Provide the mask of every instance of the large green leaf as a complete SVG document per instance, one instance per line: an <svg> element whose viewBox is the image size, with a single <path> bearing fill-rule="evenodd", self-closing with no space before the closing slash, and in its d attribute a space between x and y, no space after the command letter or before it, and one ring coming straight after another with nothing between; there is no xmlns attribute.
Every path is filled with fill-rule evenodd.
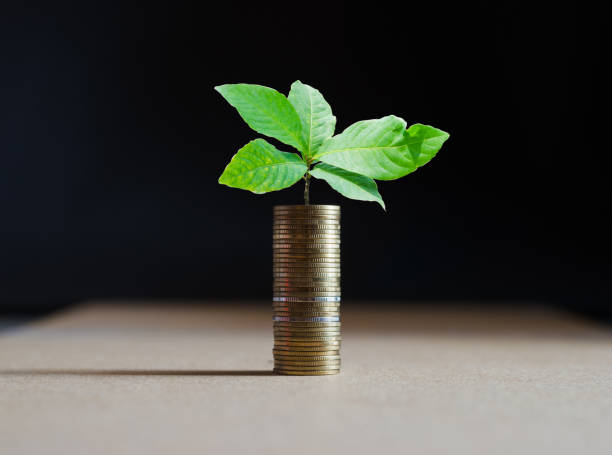
<svg viewBox="0 0 612 455"><path fill-rule="evenodd" d="M340 134L325 141L319 150L315 153L314 158L329 164L379 180L392 180L403 176L415 170L417 166L412 156L408 151L406 131L406 122L402 119L391 115L380 119L361 121L350 126Z"/></svg>
<svg viewBox="0 0 612 455"><path fill-rule="evenodd" d="M250 142L238 151L227 166L219 179L219 183L232 187L248 190L258 194L274 191L289 187L301 179L307 170L307 166L297 154L282 152L263 139L257 139Z"/></svg>
<svg viewBox="0 0 612 455"><path fill-rule="evenodd" d="M410 152L416 165L420 167L428 163L437 153L450 135L447 133L431 126L420 124L413 124L407 131L407 137L406 141Z"/></svg>
<svg viewBox="0 0 612 455"><path fill-rule="evenodd" d="M302 133L305 145L304 155L308 157L322 145L323 141L329 138L333 135L337 118L332 113L331 108L319 91L308 85L297 81L292 84L288 98L289 102L293 105L300 118L302 127Z"/></svg>
<svg viewBox="0 0 612 455"><path fill-rule="evenodd" d="M251 128L260 133L275 138L284 143L303 151L306 149L303 139L301 121L295 109L285 96L272 88L251 84L225 84L214 88L235 108Z"/></svg>
<svg viewBox="0 0 612 455"><path fill-rule="evenodd" d="M368 177L355 173L324 163L320 163L309 172L312 176L327 181L329 185L341 194L352 199L367 201L377 201L385 210L385 205L382 198L377 189L376 182Z"/></svg>

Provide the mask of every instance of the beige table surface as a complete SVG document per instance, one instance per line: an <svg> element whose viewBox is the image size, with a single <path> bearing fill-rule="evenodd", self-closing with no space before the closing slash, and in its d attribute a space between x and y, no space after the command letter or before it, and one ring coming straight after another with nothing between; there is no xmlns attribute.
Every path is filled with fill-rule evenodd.
<svg viewBox="0 0 612 455"><path fill-rule="evenodd" d="M343 303L343 372L332 377L285 377L272 375L270 304L264 302L245 307L229 302L211 306L102 304L93 302L33 324L0 333L0 454L111 454L334 453L497 454L612 454L612 334L607 330L550 310L487 310L474 307L438 310L423 306L399 308L372 305L367 311L350 302Z"/></svg>

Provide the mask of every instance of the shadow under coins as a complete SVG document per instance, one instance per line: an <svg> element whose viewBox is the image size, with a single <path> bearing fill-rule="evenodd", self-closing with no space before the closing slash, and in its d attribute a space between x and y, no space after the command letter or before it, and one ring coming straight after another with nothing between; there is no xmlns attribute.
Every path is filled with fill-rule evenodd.
<svg viewBox="0 0 612 455"><path fill-rule="evenodd" d="M16 369L12 370L0 370L0 375L65 375L88 376L273 376L277 375L270 370L145 370L97 369Z"/></svg>

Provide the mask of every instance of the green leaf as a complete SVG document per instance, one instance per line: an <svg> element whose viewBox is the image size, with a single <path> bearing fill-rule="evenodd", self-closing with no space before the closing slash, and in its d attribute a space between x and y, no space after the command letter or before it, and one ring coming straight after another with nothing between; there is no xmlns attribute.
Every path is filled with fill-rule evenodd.
<svg viewBox="0 0 612 455"><path fill-rule="evenodd" d="M300 118L295 109L285 96L272 88L251 84L225 84L214 88L235 108L251 128L260 133L274 138L301 151L306 149L302 135Z"/></svg>
<svg viewBox="0 0 612 455"><path fill-rule="evenodd" d="M227 166L219 179L219 183L232 187L251 191L257 194L283 189L292 185L302 178L308 167L297 154L282 152L263 139L257 139L250 142L238 151Z"/></svg>
<svg viewBox="0 0 612 455"><path fill-rule="evenodd" d="M385 210L385 205L382 198L377 189L376 182L368 177L342 169L324 163L320 163L309 172L312 176L327 181L330 186L341 194L352 199L367 201L377 201Z"/></svg>
<svg viewBox="0 0 612 455"><path fill-rule="evenodd" d="M297 81L292 84L288 99L298 113L301 121L303 138L306 148L304 152L305 157L309 157L320 147L324 140L328 139L333 135L337 118L332 113L331 108L320 92L312 87Z"/></svg>
<svg viewBox="0 0 612 455"><path fill-rule="evenodd" d="M444 143L450 136L448 133L428 125L418 124L413 124L407 131L407 142L409 150L415 163L420 167L428 163L438 152Z"/></svg>
<svg viewBox="0 0 612 455"><path fill-rule="evenodd" d="M331 138L324 142L319 151L315 153L314 158L329 164L379 180L391 180L399 178L415 170L417 166L415 161L408 150L406 130L406 122L402 119L391 115L380 119L361 121L350 126L340 134Z"/></svg>

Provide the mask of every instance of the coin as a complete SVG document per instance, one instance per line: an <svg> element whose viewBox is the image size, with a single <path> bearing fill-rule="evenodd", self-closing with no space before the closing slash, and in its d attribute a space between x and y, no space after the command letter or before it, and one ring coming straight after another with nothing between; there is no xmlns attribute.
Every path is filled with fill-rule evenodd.
<svg viewBox="0 0 612 455"><path fill-rule="evenodd" d="M338 255L320 255L316 254L308 255L285 253L273 253L273 269L284 268L314 269L317 270L323 268L330 268L337 269L334 271L341 271L339 269L341 265L341 257Z"/></svg>
<svg viewBox="0 0 612 455"><path fill-rule="evenodd" d="M306 337L298 335L296 336L282 336L274 335L274 341L277 342L285 341L290 342L310 342L308 343L315 342L330 342L341 341L341 336L316 336Z"/></svg>
<svg viewBox="0 0 612 455"><path fill-rule="evenodd" d="M317 367L333 366L337 368L339 367L341 363L339 360L329 361L286 361L278 359L274 359L274 364L276 368L281 368L297 366L302 367Z"/></svg>
<svg viewBox="0 0 612 455"><path fill-rule="evenodd" d="M340 360L330 361L310 361L298 362L282 361L275 359L274 362L274 368L283 369L295 369L297 366L300 370L305 367L309 367L313 369L336 369L340 368L341 364Z"/></svg>
<svg viewBox="0 0 612 455"><path fill-rule="evenodd" d="M294 336L305 338L330 337L334 337L339 339L342 335L340 331L334 332L291 332L277 331L273 331L273 335L275 338L278 337L284 338L291 337L296 337Z"/></svg>
<svg viewBox="0 0 612 455"><path fill-rule="evenodd" d="M316 346L301 346L279 345L274 345L273 350L284 350L288 352L309 351L323 351L327 352L334 351L338 354L340 349L340 345L336 345L330 346L332 345Z"/></svg>
<svg viewBox="0 0 612 455"><path fill-rule="evenodd" d="M305 258L286 256L279 256L273 255L273 271L283 271L287 269L291 270L296 269L296 271L303 271L307 270L314 271L324 271L324 269L331 269L332 272L340 272L341 266L340 258L323 258L321 257Z"/></svg>
<svg viewBox="0 0 612 455"><path fill-rule="evenodd" d="M280 316L280 313L316 313L320 312L325 313L337 313L338 316L340 316L340 308L315 308L309 307L301 309L299 308L290 308L276 307L272 307L272 312L273 310L275 316Z"/></svg>
<svg viewBox="0 0 612 455"><path fill-rule="evenodd" d="M285 328L277 328L273 327L274 334L279 334L286 333L295 335L306 336L316 335L327 336L334 336L340 334L341 331L339 327L320 328L306 328L307 330L299 330L304 328Z"/></svg>
<svg viewBox="0 0 612 455"><path fill-rule="evenodd" d="M301 357L293 356L295 357L288 356L281 358L275 355L274 360L275 365L285 365L304 366L309 365L313 366L330 365L335 365L340 366L341 363L340 356L333 356L338 358L332 358L328 359L324 357L318 357L314 356L310 357Z"/></svg>
<svg viewBox="0 0 612 455"><path fill-rule="evenodd" d="M273 266L278 266L277 262L297 262L296 267L311 268L321 267L327 264L337 267L341 261L342 258L339 252L332 252L328 251L324 252L316 251L302 251L298 252L286 250L272 250L272 257L274 261ZM291 261L277 261L277 259L288 259ZM286 266L291 266L291 264L280 264Z"/></svg>
<svg viewBox="0 0 612 455"><path fill-rule="evenodd" d="M318 229L302 229L297 225L294 229L273 229L273 235L287 235L308 238L314 236L314 237L323 236L333 238L340 238L341 234L339 229L328 229L324 228Z"/></svg>
<svg viewBox="0 0 612 455"><path fill-rule="evenodd" d="M340 244L331 242L324 242L314 243L310 241L306 242L295 242L284 239L283 240L273 241L272 248L272 252L274 256L290 255L292 257L298 257L305 256L308 258L316 257L325 258L340 258L341 256Z"/></svg>
<svg viewBox="0 0 612 455"><path fill-rule="evenodd" d="M340 334L340 327L273 327L274 333L288 333L309 335L312 334L322 334L326 336L327 333L334 334Z"/></svg>
<svg viewBox="0 0 612 455"><path fill-rule="evenodd" d="M276 278L340 278L340 272L324 272L324 273L313 271L307 270L298 272L292 271L280 271L274 272L273 276L276 280Z"/></svg>
<svg viewBox="0 0 612 455"><path fill-rule="evenodd" d="M272 301L279 302L340 302L341 298L338 296L316 296L308 298L295 297L283 296L274 296Z"/></svg>
<svg viewBox="0 0 612 455"><path fill-rule="evenodd" d="M337 267L341 264L341 259L340 255L316 255L302 254L280 253L273 253L273 267L319 267L328 265L329 266Z"/></svg>
<svg viewBox="0 0 612 455"><path fill-rule="evenodd" d="M297 292L299 291L285 291L275 290L273 299L277 300L278 299L283 297L303 299L307 299L327 297L331 298L336 297L340 297L340 291L333 291L327 292L319 291L315 292L305 291Z"/></svg>
<svg viewBox="0 0 612 455"><path fill-rule="evenodd" d="M311 240L315 240L314 244L318 240L332 240L328 243L332 243L341 244L340 234L321 234L317 232L312 234L309 232L298 232L291 234L285 232L281 233L274 231L273 234L273 241L284 241L288 240L290 244L291 243L307 243Z"/></svg>
<svg viewBox="0 0 612 455"><path fill-rule="evenodd" d="M273 286L274 295L300 295L305 294L309 296L328 295L340 295L340 287L336 286L326 286L322 287L308 286Z"/></svg>
<svg viewBox="0 0 612 455"><path fill-rule="evenodd" d="M277 285L292 286L339 286L341 282L340 278L331 278L327 279L315 278L275 278L273 283L276 287Z"/></svg>
<svg viewBox="0 0 612 455"><path fill-rule="evenodd" d="M308 222L303 222L299 224L299 230L314 230L325 229L327 230L332 229L337 230L339 233L341 230L339 222L333 221L327 221L323 220L315 221L312 220ZM275 220L273 224L273 229L296 229L298 225L296 225L293 221L289 220Z"/></svg>
<svg viewBox="0 0 612 455"><path fill-rule="evenodd" d="M276 358L276 356L285 357L296 357L300 358L302 357L306 358L323 357L336 357L340 358L340 351L339 349L323 351L291 351L279 349L272 349L272 352Z"/></svg>
<svg viewBox="0 0 612 455"><path fill-rule="evenodd" d="M341 339L341 332L286 332L280 331L282 332L273 331L274 339L279 338L290 338L292 337L309 338L309 339L323 337L333 337L337 339Z"/></svg>
<svg viewBox="0 0 612 455"><path fill-rule="evenodd" d="M273 323L273 327L287 327L318 328L341 327L341 322L337 321L318 322L316 321L296 321L292 322L284 321L278 321Z"/></svg>
<svg viewBox="0 0 612 455"><path fill-rule="evenodd" d="M273 373L281 375L302 376L313 376L334 375L339 374L341 370L317 371L295 371L279 370L273 369Z"/></svg>
<svg viewBox="0 0 612 455"><path fill-rule="evenodd" d="M324 317L333 317L340 318L340 312L298 312L300 313L274 311L274 317L286 317L294 319L297 318L311 318L315 317L319 318Z"/></svg>
<svg viewBox="0 0 612 455"><path fill-rule="evenodd" d="M274 336L283 337L290 337L294 336L305 337L341 337L341 331L303 331L281 330L273 330Z"/></svg>
<svg viewBox="0 0 612 455"><path fill-rule="evenodd" d="M328 350L335 347L339 348L341 344L341 341L291 341L274 339L274 344L275 348L284 347L291 347L293 348L298 347L307 348L305 347L314 348L325 348Z"/></svg>
<svg viewBox="0 0 612 455"><path fill-rule="evenodd" d="M339 364L331 365L309 366L280 365L275 364L274 368L275 370L286 371L320 371L339 370Z"/></svg>
<svg viewBox="0 0 612 455"><path fill-rule="evenodd" d="M312 205L278 205L273 208L274 212L279 211L311 212L316 211L331 211L335 212L340 213L340 206L336 205L318 204Z"/></svg>
<svg viewBox="0 0 612 455"><path fill-rule="evenodd" d="M281 311L301 311L306 310L311 311L320 309L326 311L332 310L333 311L338 311L340 306L340 302L318 302L313 304L311 303L301 303L289 302L285 303L279 302L273 302L273 309Z"/></svg>

